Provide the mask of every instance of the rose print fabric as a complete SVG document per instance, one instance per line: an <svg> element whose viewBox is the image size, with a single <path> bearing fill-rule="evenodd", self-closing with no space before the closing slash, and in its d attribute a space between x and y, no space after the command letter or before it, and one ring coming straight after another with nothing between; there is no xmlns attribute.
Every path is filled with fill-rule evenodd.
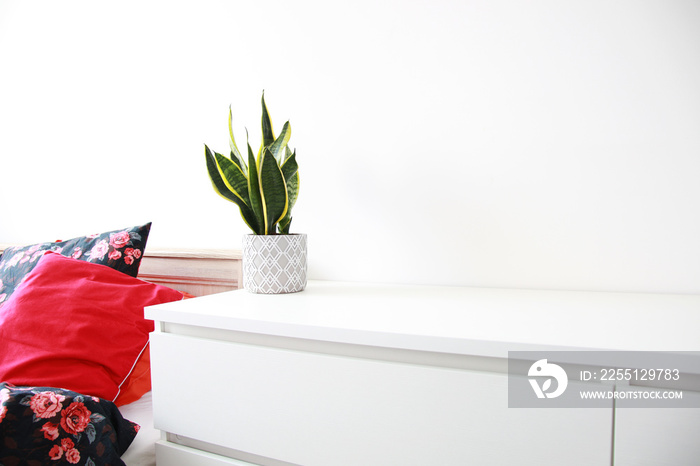
<svg viewBox="0 0 700 466"><path fill-rule="evenodd" d="M110 267L133 277L137 277L139 266L147 241L151 226L150 222L144 225L71 239L66 241L41 243L28 246L7 248L0 258L0 308L6 302L25 276L32 270L42 255L49 250L76 259L106 265Z"/></svg>
<svg viewBox="0 0 700 466"><path fill-rule="evenodd" d="M0 464L7 466L24 464L49 465L77 465L92 466L125 464L120 458L132 442L139 429L138 425L124 419L112 402L66 390L46 387L17 387L7 383L0 383Z"/></svg>

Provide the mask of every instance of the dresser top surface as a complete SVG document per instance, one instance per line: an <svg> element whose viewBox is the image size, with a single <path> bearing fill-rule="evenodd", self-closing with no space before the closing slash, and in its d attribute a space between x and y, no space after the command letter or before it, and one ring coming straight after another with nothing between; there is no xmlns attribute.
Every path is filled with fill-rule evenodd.
<svg viewBox="0 0 700 466"><path fill-rule="evenodd" d="M304 292L281 295L260 295L241 290L223 293L146 308L146 317L161 322L288 337L347 343L499 357L506 357L508 351L555 350L700 351L700 295L682 295L496 289L458 287L391 285L322 281L310 281Z"/></svg>

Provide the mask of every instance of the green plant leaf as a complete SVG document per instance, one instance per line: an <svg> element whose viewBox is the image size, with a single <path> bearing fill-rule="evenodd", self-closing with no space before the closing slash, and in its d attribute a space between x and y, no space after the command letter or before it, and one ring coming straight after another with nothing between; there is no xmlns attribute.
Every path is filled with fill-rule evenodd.
<svg viewBox="0 0 700 466"><path fill-rule="evenodd" d="M298 165L296 161L296 152L294 151L293 153L288 150L288 153L283 163L279 164L286 179L287 179L293 175L298 172Z"/></svg>
<svg viewBox="0 0 700 466"><path fill-rule="evenodd" d="M233 164L234 164L239 167L241 172L247 177L247 167L243 161L239 160L232 151L230 154L229 158Z"/></svg>
<svg viewBox="0 0 700 466"><path fill-rule="evenodd" d="M228 119L229 137L230 135L229 143L231 151L231 159L238 164L244 174L247 175L247 168L244 160L236 144L232 127L232 111L230 106L229 109L229 115Z"/></svg>
<svg viewBox="0 0 700 466"><path fill-rule="evenodd" d="M290 234L289 232L292 219L292 218L286 215L285 214L285 218L281 219L278 225L280 234L286 235Z"/></svg>
<svg viewBox="0 0 700 466"><path fill-rule="evenodd" d="M250 207L246 206L240 206L240 212L242 217L244 221L253 232L261 230L260 229L259 223L254 213Z"/></svg>
<svg viewBox="0 0 700 466"><path fill-rule="evenodd" d="M209 176L215 191L225 199L234 203L239 207L241 215L246 223L254 232L259 230L259 223L251 209L242 198L239 193L234 193L229 187L222 177L222 171L217 163L218 158L228 160L220 154L213 152L205 145L205 157Z"/></svg>
<svg viewBox="0 0 700 466"><path fill-rule="evenodd" d="M219 195L228 200L237 204L242 200L232 192L230 190L220 175L218 167L214 153L205 145L205 156L208 173L214 189Z"/></svg>
<svg viewBox="0 0 700 466"><path fill-rule="evenodd" d="M289 228L292 220L291 213L298 197L299 185L299 181L298 166L296 160L296 152L292 153L287 149L288 154L289 154L281 168L284 177L286 181L286 185L288 197L288 210L284 217L280 220L279 224L280 232L283 234L289 234Z"/></svg>
<svg viewBox="0 0 700 466"><path fill-rule="evenodd" d="M226 185L230 192L240 199L243 203L247 205L249 204L248 181L246 177L239 166L233 161L216 152L214 152L218 170L222 180Z"/></svg>
<svg viewBox="0 0 700 466"><path fill-rule="evenodd" d="M277 138L269 147L269 149L279 165L281 166L285 158L285 149L287 148L287 144L291 137L291 127L288 120L284 125L282 130L280 134Z"/></svg>
<svg viewBox="0 0 700 466"><path fill-rule="evenodd" d="M263 91L262 100L262 133L263 137L262 146L263 148L268 146L274 143L275 139L271 122L268 110L265 103L264 97L264 93Z"/></svg>
<svg viewBox="0 0 700 466"><path fill-rule="evenodd" d="M255 234L265 234L266 228L262 199L257 163L256 162L255 158L249 143L248 145L248 156L249 160L248 167L248 189L249 193L250 207L256 219L257 228L253 230Z"/></svg>
<svg viewBox="0 0 700 466"><path fill-rule="evenodd" d="M287 182L288 202L289 204L288 209L290 213L294 206L298 197L299 188L300 180L298 172L296 172Z"/></svg>
<svg viewBox="0 0 700 466"><path fill-rule="evenodd" d="M299 182L298 165L296 161L296 150L291 155L290 154L280 168L286 181L289 200L289 212L292 209L298 196Z"/></svg>
<svg viewBox="0 0 700 466"><path fill-rule="evenodd" d="M266 234L275 234L276 227L278 223L285 215L288 209L288 198L286 186L286 182L281 170L269 149L266 147L263 152L261 165L259 172L260 184L263 204Z"/></svg>

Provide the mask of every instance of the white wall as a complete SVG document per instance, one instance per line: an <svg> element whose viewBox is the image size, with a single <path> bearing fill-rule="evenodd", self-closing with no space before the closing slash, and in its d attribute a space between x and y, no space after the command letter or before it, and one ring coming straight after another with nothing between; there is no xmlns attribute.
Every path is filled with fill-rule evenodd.
<svg viewBox="0 0 700 466"><path fill-rule="evenodd" d="M227 151L226 119L229 103L234 106L235 130L242 141L246 125L255 148L259 143L259 97L263 88L276 127L290 118L303 181L292 230L309 233L312 278L513 287L700 293L700 2L692 0L544 1L501 0L212 1L191 2L0 0L0 242L33 242L72 237L153 220L151 247L240 247L240 236L247 232L234 206L219 198L210 187L203 160L203 143Z"/></svg>

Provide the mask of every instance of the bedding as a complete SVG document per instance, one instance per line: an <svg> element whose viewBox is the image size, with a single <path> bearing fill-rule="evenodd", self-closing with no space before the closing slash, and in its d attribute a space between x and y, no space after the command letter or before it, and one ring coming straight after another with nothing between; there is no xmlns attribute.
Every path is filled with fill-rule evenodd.
<svg viewBox="0 0 700 466"><path fill-rule="evenodd" d="M123 464L130 466L155 466L155 442L160 439L160 431L154 429L150 387L150 355L146 331L152 330L152 322L144 322L142 307L153 302L140 299L149 296L155 285L136 278L150 227L149 224L66 241L19 247L0 247L0 291L4 296L0 305L0 346L0 359L8 359L14 373L23 375L11 384L0 369L0 465ZM183 286L197 295L237 288L240 281L240 255L215 256L222 270L220 279L231 284L228 288L220 286L219 277L211 279L212 255L209 251L169 250L165 256L148 257L150 276L166 285ZM103 417L113 425L97 424L98 416L87 423L85 411L74 406L72 420L75 433L63 432L51 443L55 425L61 426L56 403L63 396L61 412L75 403L84 403L86 411ZM26 358L47 369L38 371L39 378L26 385L18 384L26 372L37 372L6 355L18 349L9 348L29 341L35 343L17 359ZM66 387L71 379L82 379L81 383L99 383L112 392L118 386L117 397L103 398ZM19 459L21 445L30 440L42 448L44 456ZM115 444L110 447L99 440L100 427L112 431L109 437ZM168 288L167 300L177 300L194 296ZM134 424L141 426L124 453L123 448L129 437L128 428ZM55 370L48 361L62 353L63 372ZM56 416L46 422L32 410L32 397L39 395L33 407L48 415ZM109 447L123 452L121 461L107 459ZM101 352L116 352L120 358L103 360ZM91 252L100 243L104 256ZM87 424L95 424L95 441L91 442L92 430ZM109 416L92 407L90 403L99 405ZM101 454L86 453L91 446ZM128 375L122 381L123 370L127 365ZM122 364L125 353L130 364ZM115 407L121 414L121 420L114 413ZM138 335L138 345L134 345L134 334ZM126 434L118 434L119 428L126 429Z"/></svg>
<svg viewBox="0 0 700 466"><path fill-rule="evenodd" d="M128 466L155 465L154 448L157 433L148 417L146 429L141 433L139 423L121 415L117 405L126 405L125 411L143 420L145 410L150 411L150 399L143 396L150 391L150 363L148 339L154 323L143 316L144 306L184 299L183 293L168 287L143 281L112 267L70 257L46 250L32 265L0 308L0 466L26 464L74 464L87 465L126 464L118 457L130 449ZM132 448L128 448L134 438L140 439ZM134 413L134 405L143 408Z"/></svg>

